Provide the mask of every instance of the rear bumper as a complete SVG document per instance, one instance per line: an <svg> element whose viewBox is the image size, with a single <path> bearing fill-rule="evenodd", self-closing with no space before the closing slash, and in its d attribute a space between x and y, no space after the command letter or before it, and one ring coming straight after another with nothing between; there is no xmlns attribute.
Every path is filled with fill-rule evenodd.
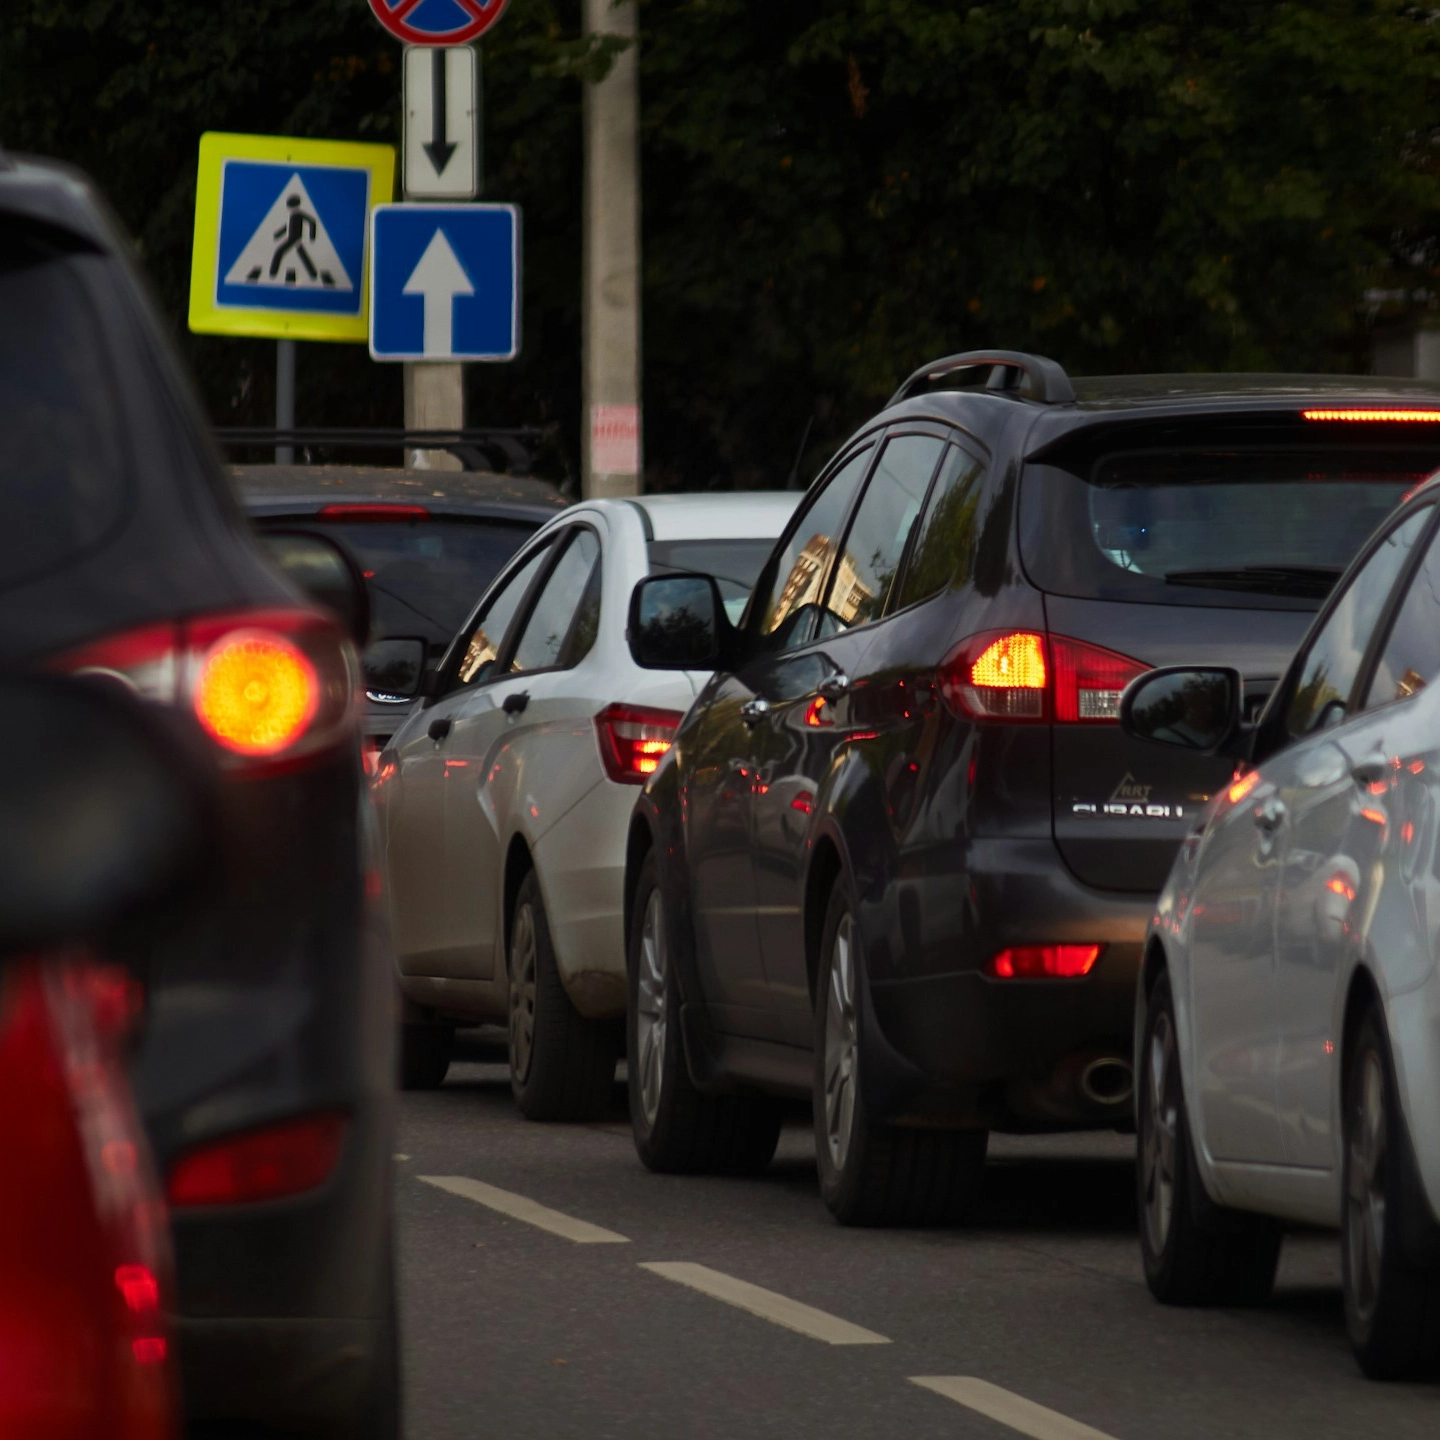
<svg viewBox="0 0 1440 1440"><path fill-rule="evenodd" d="M963 942L951 948L952 967L938 972L935 946L927 947L925 974L870 978L865 1019L867 1105L874 1117L918 1124L966 1124L1001 1129L1127 1127L1131 1120L1130 1094L1117 1070L1090 1073L1090 1088L1111 1090L1104 1101L1086 1093L1086 1070L1096 1061L1131 1062L1136 981L1155 897L1093 890L1078 883L1065 869L1051 843L1025 840L977 844L967 857L968 903ZM1075 980L996 980L982 973L986 959L1007 946L1064 943L1103 943L1104 950L1091 975Z"/></svg>

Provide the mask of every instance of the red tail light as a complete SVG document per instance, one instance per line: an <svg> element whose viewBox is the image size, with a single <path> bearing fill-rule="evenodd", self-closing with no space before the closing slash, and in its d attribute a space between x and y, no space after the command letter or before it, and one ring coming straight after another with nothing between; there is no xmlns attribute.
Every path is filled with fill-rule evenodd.
<svg viewBox="0 0 1440 1440"><path fill-rule="evenodd" d="M323 506L319 512L320 518L367 522L384 522L429 520L431 511L421 504L381 503L336 503Z"/></svg>
<svg viewBox="0 0 1440 1440"><path fill-rule="evenodd" d="M963 718L1029 722L1051 720L1065 724L1112 723L1118 720L1120 696L1128 683L1151 668L1146 663L1068 637L1020 631L983 633L964 640L939 667L940 692L951 710Z"/></svg>
<svg viewBox="0 0 1440 1440"><path fill-rule="evenodd" d="M597 714L595 721L602 762L609 779L621 783L642 784L654 773L673 742L674 735L683 716L681 712L613 703Z"/></svg>
<svg viewBox="0 0 1440 1440"><path fill-rule="evenodd" d="M986 967L986 973L995 978L1078 978L1089 974L1100 957L1103 947L1099 945L1060 944L1055 945L1015 947L1003 950L991 958Z"/></svg>
<svg viewBox="0 0 1440 1440"><path fill-rule="evenodd" d="M358 668L351 647L339 627L321 615L301 610L269 610L222 615L148 627L93 643L65 656L59 663L68 673L105 676L119 681L145 699L189 708L203 728L234 764L250 766L287 762L329 747L350 734L355 723Z"/></svg>
<svg viewBox="0 0 1440 1440"><path fill-rule="evenodd" d="M318 1188L329 1177L338 1158L347 1123L343 1114L325 1114L294 1120L235 1136L201 1147L180 1158L171 1168L167 1184L167 1197L174 1208L253 1203L283 1198Z"/></svg>

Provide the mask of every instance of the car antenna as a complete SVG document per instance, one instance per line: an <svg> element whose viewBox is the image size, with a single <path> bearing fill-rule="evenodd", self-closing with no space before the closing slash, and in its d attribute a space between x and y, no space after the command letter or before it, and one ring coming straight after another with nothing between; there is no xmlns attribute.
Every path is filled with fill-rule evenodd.
<svg viewBox="0 0 1440 1440"><path fill-rule="evenodd" d="M786 490L797 490L803 488L799 483L799 474L801 462L813 427L815 416L813 411L808 419L799 444L791 470L787 478Z"/></svg>

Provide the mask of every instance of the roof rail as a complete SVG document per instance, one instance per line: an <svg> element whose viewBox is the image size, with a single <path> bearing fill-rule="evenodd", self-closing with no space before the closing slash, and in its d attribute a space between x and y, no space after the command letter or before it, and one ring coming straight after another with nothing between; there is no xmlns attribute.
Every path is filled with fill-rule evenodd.
<svg viewBox="0 0 1440 1440"><path fill-rule="evenodd" d="M460 460L465 470L491 470L517 477L529 477L536 453L550 432L541 427L485 428L450 430L429 430L377 427L296 427L285 429L266 427L221 427L213 430L218 443L227 450L242 447L324 448L377 449L381 448L445 450Z"/></svg>
<svg viewBox="0 0 1440 1440"><path fill-rule="evenodd" d="M900 387L888 403L887 408L914 396L926 393L934 387L934 382L956 371L989 366L991 372L986 387L993 392L1018 393L1023 381L1028 381L1029 391L1028 398L1042 404L1073 404L1076 398L1067 373L1060 364L1046 357L1008 350L989 350L968 352L936 360L915 371Z"/></svg>

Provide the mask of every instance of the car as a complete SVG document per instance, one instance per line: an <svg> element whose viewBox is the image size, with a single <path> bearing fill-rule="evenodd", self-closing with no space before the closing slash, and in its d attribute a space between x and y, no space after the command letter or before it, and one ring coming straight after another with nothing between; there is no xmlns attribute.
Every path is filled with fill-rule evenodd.
<svg viewBox="0 0 1440 1440"><path fill-rule="evenodd" d="M1200 807L1231 778L1223 759L1135 742L1118 725L1121 691L1150 668L1223 655L1244 675L1252 706L1268 692L1355 546L1440 457L1436 388L1346 377L1170 376L1073 379L1045 356L970 351L925 365L820 474L762 571L743 621L732 627L700 577L647 577L633 595L632 653L641 667L715 670L639 800L627 847L631 1120L641 1161L660 1171L759 1168L771 1157L785 1098L813 1101L821 1194L835 1218L848 1224L935 1223L962 1215L982 1176L988 1133L1131 1125L1133 992L1155 899Z"/></svg>
<svg viewBox="0 0 1440 1440"><path fill-rule="evenodd" d="M386 690L387 641L395 636L423 638L428 658L438 660L475 600L522 543L568 503L554 487L542 481L482 473L357 466L351 465L234 465L229 472L259 531L315 533L336 538L356 557L369 586L372 622L370 642L364 655L367 683L365 756L370 764L398 725L410 702Z"/></svg>
<svg viewBox="0 0 1440 1440"><path fill-rule="evenodd" d="M739 614L759 566L799 498L793 492L594 499L563 512L522 548L460 629L418 704L383 752L374 788L385 834L386 888L405 1015L402 1039L402 1083L417 1089L441 1084L449 1065L455 1025L501 1020L507 1026L512 1089L522 1114L533 1120L594 1118L608 1106L622 1040L626 977L622 929L624 842L637 786L653 771L704 675L647 673L635 667L626 648L627 602L638 577L702 566L721 575L722 602Z"/></svg>
<svg viewBox="0 0 1440 1440"><path fill-rule="evenodd" d="M393 1438L400 1427L391 1204L394 1096L393 982L379 903L366 893L375 838L360 763L359 670L353 635L285 578L257 543L224 474L198 410L127 257L131 252L92 186L77 173L43 160L7 156L0 167L0 429L0 666L100 678L138 695L220 765L217 875L200 900L171 908L163 933L137 957L145 993L144 1023L132 1064L135 1095L169 1205L176 1264L176 1338L185 1410L191 1422ZM347 595L342 558L319 541L302 536L318 571L328 561Z"/></svg>
<svg viewBox="0 0 1440 1440"><path fill-rule="evenodd" d="M1243 679L1231 666L1166 668L1135 682L1123 700L1124 729L1140 740L1241 760L1182 846L1150 925L1138 992L1136 1044L1140 1241L1147 1282L1158 1299L1173 1303L1260 1300L1270 1293L1285 1225L1339 1227L1346 1322L1359 1364L1372 1377L1402 1376L1440 1363L1440 909L1440 792L1440 480L1421 486L1367 544L1310 629L1256 725L1243 725Z"/></svg>

